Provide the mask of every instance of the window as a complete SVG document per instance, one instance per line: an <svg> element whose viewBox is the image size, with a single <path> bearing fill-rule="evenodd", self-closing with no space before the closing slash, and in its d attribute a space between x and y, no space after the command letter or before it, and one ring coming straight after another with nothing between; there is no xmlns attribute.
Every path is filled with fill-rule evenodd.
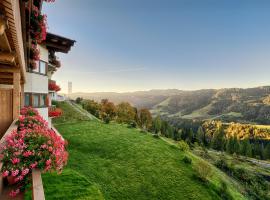
<svg viewBox="0 0 270 200"><path fill-rule="evenodd" d="M39 64L39 71L40 69L39 73L44 74L46 74L46 64L47 66L46 62L42 61L40 61Z"/></svg>
<svg viewBox="0 0 270 200"><path fill-rule="evenodd" d="M24 98L24 102L25 106L30 106L30 94L29 93L25 93Z"/></svg>
<svg viewBox="0 0 270 200"><path fill-rule="evenodd" d="M38 62L38 64L37 68L32 70L32 72L39 73L40 74L47 75L47 63L41 60Z"/></svg>
<svg viewBox="0 0 270 200"><path fill-rule="evenodd" d="M24 96L25 101L24 104L26 106L31 106L35 108L46 107L48 106L47 97L48 94L31 93L25 93Z"/></svg>
<svg viewBox="0 0 270 200"><path fill-rule="evenodd" d="M37 94L33 94L33 102L32 106L35 107L39 107L39 95Z"/></svg>
<svg viewBox="0 0 270 200"><path fill-rule="evenodd" d="M46 106L46 101L47 95L43 94L41 94L40 97L40 104L38 104L42 107Z"/></svg>

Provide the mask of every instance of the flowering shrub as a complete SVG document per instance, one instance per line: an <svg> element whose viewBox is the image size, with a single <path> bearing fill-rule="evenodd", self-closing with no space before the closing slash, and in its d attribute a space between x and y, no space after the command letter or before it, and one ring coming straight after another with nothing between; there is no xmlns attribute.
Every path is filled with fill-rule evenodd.
<svg viewBox="0 0 270 200"><path fill-rule="evenodd" d="M54 59L53 61L52 59L52 64L56 65L55 66L55 67L60 68L61 67L61 63L58 59Z"/></svg>
<svg viewBox="0 0 270 200"><path fill-rule="evenodd" d="M30 21L30 34L33 40L37 42L38 43L40 43L46 39L47 31L47 15L41 14L39 10L36 6L33 6L33 8L31 12Z"/></svg>
<svg viewBox="0 0 270 200"><path fill-rule="evenodd" d="M30 49L30 59L31 59L35 61L39 61L40 57L40 52L38 48L37 49L37 44L33 43Z"/></svg>
<svg viewBox="0 0 270 200"><path fill-rule="evenodd" d="M30 64L29 62L30 66L31 69L36 69L37 67L37 62L34 60L30 60Z"/></svg>
<svg viewBox="0 0 270 200"><path fill-rule="evenodd" d="M58 117L62 115L62 110L58 108L54 109L56 110L49 110L49 117Z"/></svg>
<svg viewBox="0 0 270 200"><path fill-rule="evenodd" d="M18 124L18 129L21 130L25 129L26 128L32 128L32 129L37 127L41 127L45 128L49 125L48 124L40 115L34 116L25 116L23 115L19 117Z"/></svg>
<svg viewBox="0 0 270 200"><path fill-rule="evenodd" d="M39 169L45 172L54 170L60 173L67 162L68 154L65 149L66 144L65 140L51 129L48 128L44 120L33 108L25 108L20 111L26 115L20 116L18 130L13 130L12 133L5 138L5 142L1 149L0 159L3 163L3 167L1 172L3 177L14 180L13 181L16 185L16 189L10 192L10 196L16 196L20 192L24 191L30 183L31 177L30 175L33 169Z"/></svg>
<svg viewBox="0 0 270 200"><path fill-rule="evenodd" d="M54 82L50 82L48 88L49 90L56 91L57 92L61 90L60 86L59 86Z"/></svg>
<svg viewBox="0 0 270 200"><path fill-rule="evenodd" d="M20 114L24 116L38 116L39 115L37 110L31 107L25 107L20 110Z"/></svg>

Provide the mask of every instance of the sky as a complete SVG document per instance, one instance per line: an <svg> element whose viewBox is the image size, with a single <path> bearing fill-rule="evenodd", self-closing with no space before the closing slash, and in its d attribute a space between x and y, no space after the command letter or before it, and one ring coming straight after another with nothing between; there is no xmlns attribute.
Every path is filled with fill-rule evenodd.
<svg viewBox="0 0 270 200"><path fill-rule="evenodd" d="M256 0L55 0L55 3L45 3L42 12L48 16L49 31L76 40L76 44L68 54L58 54L62 62L62 66L53 77L60 85L63 92L67 92L67 84L70 80L73 84L73 92L121 92L156 89L174 89L191 90L208 88L253 87L264 85L270 85L270 1Z"/></svg>

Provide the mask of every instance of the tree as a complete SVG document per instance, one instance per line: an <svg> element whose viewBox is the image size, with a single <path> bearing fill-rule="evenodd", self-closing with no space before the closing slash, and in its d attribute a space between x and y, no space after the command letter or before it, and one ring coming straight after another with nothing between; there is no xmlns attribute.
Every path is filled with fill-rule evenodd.
<svg viewBox="0 0 270 200"><path fill-rule="evenodd" d="M245 140L241 141L240 146L240 154L245 156L252 157L252 150L251 145L249 141L249 139L243 139Z"/></svg>
<svg viewBox="0 0 270 200"><path fill-rule="evenodd" d="M270 159L270 143L268 143L265 147L263 151L263 158L266 159Z"/></svg>
<svg viewBox="0 0 270 200"><path fill-rule="evenodd" d="M135 121L135 116L136 114L134 108L127 102L123 102L119 104L116 107L117 122L122 123L128 123L128 124Z"/></svg>
<svg viewBox="0 0 270 200"><path fill-rule="evenodd" d="M144 108L145 109L141 109L138 114L139 122L140 127L145 130L149 130L150 126L151 128L152 122L152 118L151 114L149 110Z"/></svg>
<svg viewBox="0 0 270 200"><path fill-rule="evenodd" d="M224 150L225 140L224 132L222 128L220 127L221 128L217 129L213 135L213 137L211 141L211 146L212 148L217 150L222 151Z"/></svg>
<svg viewBox="0 0 270 200"><path fill-rule="evenodd" d="M107 99L103 99L101 102L101 116L102 120L107 122L108 124L109 122L109 121L113 120L116 115L116 109L115 105L111 102L110 103Z"/></svg>
<svg viewBox="0 0 270 200"><path fill-rule="evenodd" d="M155 134L158 134L161 130L162 121L159 115L158 116L154 118L153 123L153 127L152 127Z"/></svg>
<svg viewBox="0 0 270 200"><path fill-rule="evenodd" d="M202 126L199 126L199 127L197 131L197 139L200 144L205 145L206 145L205 133L204 132Z"/></svg>
<svg viewBox="0 0 270 200"><path fill-rule="evenodd" d="M101 105L97 102L96 102L93 100L84 100L82 103L82 107L90 113L96 117L100 118L98 117L100 117L99 114L100 116Z"/></svg>
<svg viewBox="0 0 270 200"><path fill-rule="evenodd" d="M83 98L81 97L77 97L75 101L77 104L81 104L83 100Z"/></svg>
<svg viewBox="0 0 270 200"><path fill-rule="evenodd" d="M227 141L226 145L226 149L227 153L232 154L234 153L234 140L231 136Z"/></svg>

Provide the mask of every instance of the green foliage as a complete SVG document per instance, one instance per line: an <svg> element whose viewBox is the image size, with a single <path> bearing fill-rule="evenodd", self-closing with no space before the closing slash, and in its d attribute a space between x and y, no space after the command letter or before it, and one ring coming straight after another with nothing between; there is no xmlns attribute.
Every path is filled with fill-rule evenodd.
<svg viewBox="0 0 270 200"><path fill-rule="evenodd" d="M87 110L90 113L96 117L99 118L100 111L101 109L101 105L93 100L84 100L81 102L82 104L83 109Z"/></svg>
<svg viewBox="0 0 270 200"><path fill-rule="evenodd" d="M230 194L228 190L228 187L226 182L225 181L221 181L220 185L219 192L220 195L223 200L231 200L233 199Z"/></svg>
<svg viewBox="0 0 270 200"><path fill-rule="evenodd" d="M135 121L131 121L128 125L128 128L136 128L137 127L137 123Z"/></svg>
<svg viewBox="0 0 270 200"><path fill-rule="evenodd" d="M139 110L138 115L138 121L141 128L145 130L149 130L152 124L152 118L151 114L149 110L144 108L144 109Z"/></svg>
<svg viewBox="0 0 270 200"><path fill-rule="evenodd" d="M115 103L113 103L106 99L103 99L101 102L101 106L100 115L101 119L106 123L108 123L115 118L116 114L116 108L114 104Z"/></svg>
<svg viewBox="0 0 270 200"><path fill-rule="evenodd" d="M225 137L223 129L220 127L221 128L217 129L213 135L213 137L211 141L211 147L214 149L221 151L223 151L225 147Z"/></svg>
<svg viewBox="0 0 270 200"><path fill-rule="evenodd" d="M201 180L206 183L213 174L212 168L206 161L202 161L202 160L200 161L199 162L195 164L194 169L196 173L196 176Z"/></svg>
<svg viewBox="0 0 270 200"><path fill-rule="evenodd" d="M182 139L180 142L179 140L178 146L181 151L189 151L190 149L189 145L184 141Z"/></svg>
<svg viewBox="0 0 270 200"><path fill-rule="evenodd" d="M266 159L270 159L270 143L268 143L264 149L263 152L263 158Z"/></svg>
<svg viewBox="0 0 270 200"><path fill-rule="evenodd" d="M134 121L135 119L135 117L136 113L134 108L127 102L123 102L119 104L116 107L116 116L117 114L116 121L119 123L126 123L128 124Z"/></svg>
<svg viewBox="0 0 270 200"><path fill-rule="evenodd" d="M152 128L155 134L159 134L160 130L161 132L162 121L159 115L158 116L154 118Z"/></svg>
<svg viewBox="0 0 270 200"><path fill-rule="evenodd" d="M190 157L186 156L185 155L183 159L182 159L184 163L189 164L193 163L192 162L192 159Z"/></svg>
<svg viewBox="0 0 270 200"><path fill-rule="evenodd" d="M77 97L75 100L75 101L77 104L81 104L83 100L83 98L81 97Z"/></svg>

